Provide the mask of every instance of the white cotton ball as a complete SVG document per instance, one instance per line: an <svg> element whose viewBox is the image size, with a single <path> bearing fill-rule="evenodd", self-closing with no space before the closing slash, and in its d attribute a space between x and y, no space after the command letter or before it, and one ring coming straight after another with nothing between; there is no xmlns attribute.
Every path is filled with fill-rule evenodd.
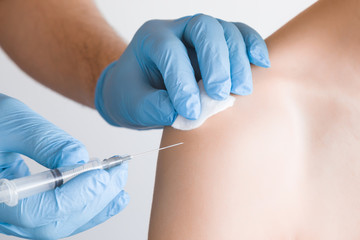
<svg viewBox="0 0 360 240"><path fill-rule="evenodd" d="M201 109L201 113L198 119L196 120L190 120L178 115L176 119L172 125L173 128L181 130L191 130L197 128L203 124L208 118L234 105L235 99L233 96L229 96L226 100L219 101L211 98L206 94L202 80L201 79L198 83L200 91Z"/></svg>

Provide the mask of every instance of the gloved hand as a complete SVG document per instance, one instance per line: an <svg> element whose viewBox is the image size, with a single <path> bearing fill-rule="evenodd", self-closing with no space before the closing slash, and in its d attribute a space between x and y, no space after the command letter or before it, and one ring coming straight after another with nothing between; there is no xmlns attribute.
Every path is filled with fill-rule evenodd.
<svg viewBox="0 0 360 240"><path fill-rule="evenodd" d="M171 125L178 114L189 119L197 119L201 111L199 91L196 80L203 79L205 90L210 97L219 100L226 99L230 93L245 95L252 93L252 80L250 63L263 67L269 67L270 65L266 44L256 31L244 24L227 22L201 14L174 20L153 20L146 23L140 28L119 60L111 64L102 72L96 87L95 106L104 119L111 125L141 129Z"/></svg>
<svg viewBox="0 0 360 240"><path fill-rule="evenodd" d="M80 175L54 190L39 194L19 201L18 206L10 207L4 204L0 204L0 233L26 238L37 239L56 239L66 237L83 231L103 222L123 209L127 204L129 199L127 193L122 190L127 178L127 165L124 164L108 171L102 170L93 171ZM35 160L46 167L51 168L88 162L88 154L85 148L81 143L34 112L21 102L0 93L0 178L12 179L29 175L29 170L19 154L25 155Z"/></svg>

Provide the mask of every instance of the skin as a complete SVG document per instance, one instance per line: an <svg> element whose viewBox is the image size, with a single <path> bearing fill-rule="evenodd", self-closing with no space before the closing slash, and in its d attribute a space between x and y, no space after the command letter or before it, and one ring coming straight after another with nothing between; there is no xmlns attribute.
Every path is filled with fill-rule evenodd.
<svg viewBox="0 0 360 240"><path fill-rule="evenodd" d="M1 0L0 5L0 46L17 65L33 78L56 91L78 102L94 108L94 96L97 79L104 68L110 63L118 59L126 48L126 43L118 36L101 15L92 1L82 0L63 1L51 0L42 1L38 0L29 1L15 0Z"/></svg>
<svg viewBox="0 0 360 240"><path fill-rule="evenodd" d="M149 239L194 239L198 240L227 239L308 239L360 239L360 169L359 152L360 130L359 80L360 68L360 2L349 0L318 1L267 39L272 66L269 70L253 67L254 94L244 97L238 96L234 106L208 119L200 128L190 131L181 131L165 127L161 146L183 141L184 145L161 152L159 156L149 234Z"/></svg>

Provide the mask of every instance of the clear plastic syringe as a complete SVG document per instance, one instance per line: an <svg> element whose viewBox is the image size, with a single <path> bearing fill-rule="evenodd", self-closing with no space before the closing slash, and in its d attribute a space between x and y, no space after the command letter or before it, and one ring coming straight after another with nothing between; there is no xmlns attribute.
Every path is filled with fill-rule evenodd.
<svg viewBox="0 0 360 240"><path fill-rule="evenodd" d="M43 192L51 190L62 185L73 178L85 172L98 169L102 169L106 170L119 165L134 158L148 153L154 151L158 151L177 146L183 144L183 142L179 143L133 155L125 155L121 156L117 155L103 160L92 160L84 164L66 167L62 167L55 169L53 169L36 174L12 180L4 179L0 179L0 203L4 203L9 206L13 206L17 205L19 200Z"/></svg>

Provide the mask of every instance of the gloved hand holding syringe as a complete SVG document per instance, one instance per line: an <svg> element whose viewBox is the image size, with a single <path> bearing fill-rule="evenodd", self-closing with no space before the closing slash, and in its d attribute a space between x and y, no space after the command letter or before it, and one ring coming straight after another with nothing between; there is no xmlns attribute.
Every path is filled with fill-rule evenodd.
<svg viewBox="0 0 360 240"><path fill-rule="evenodd" d="M4 179L0 179L0 203L5 203L10 206L14 206L17 205L19 200L43 192L53 189L62 185L68 181L81 174L92 170L101 169L106 170L119 165L134 158L150 152L162 150L184 144L181 142L179 143L133 155L125 155L121 156L117 155L103 160L95 159L97 160L92 160L84 164L53 169L36 174L12 180Z"/></svg>

